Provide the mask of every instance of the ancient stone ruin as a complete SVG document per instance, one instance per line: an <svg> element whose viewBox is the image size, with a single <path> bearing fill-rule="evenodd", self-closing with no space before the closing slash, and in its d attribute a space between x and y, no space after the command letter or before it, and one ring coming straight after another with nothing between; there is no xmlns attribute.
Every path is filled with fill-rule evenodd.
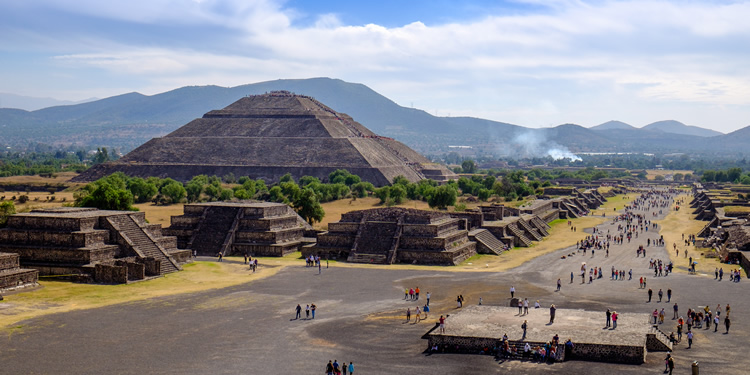
<svg viewBox="0 0 750 375"><path fill-rule="evenodd" d="M254 179L261 178L269 182L277 181L288 172L296 179L306 175L324 180L335 169L345 169L378 186L387 185L400 175L412 182L427 178L440 182L458 178L455 174L440 164L435 164L398 141L377 135L345 114L337 112L310 97L284 92L272 92L268 94L244 97L223 109L211 111L163 137L153 139L129 153L119 160L94 166L73 180L89 182L118 171L131 176L148 177L169 177L179 181L186 181L199 174L223 176L232 173L236 176L249 176Z"/></svg>
<svg viewBox="0 0 750 375"><path fill-rule="evenodd" d="M350 262L365 263L390 264L397 262L413 264L456 265L476 254L476 243L469 240L465 220L451 217L448 213L404 208L376 208L345 213L339 222L329 224L329 232L318 235L317 244L305 247L301 250L304 257L314 253L326 259L345 259Z"/></svg>
<svg viewBox="0 0 750 375"><path fill-rule="evenodd" d="M0 229L0 251L19 255L22 266L37 270L42 275L62 275L75 281L113 283L124 283L161 275L179 270L181 264L189 260L189 251L177 250L175 237L162 237L160 225L148 224L142 212L100 210L92 208L61 207L38 210L14 215L9 218L6 228Z"/></svg>
<svg viewBox="0 0 750 375"><path fill-rule="evenodd" d="M38 277L38 271L31 269L24 269L20 268L19 258L18 254L10 253L0 253L0 291L11 290L37 285Z"/></svg>
<svg viewBox="0 0 750 375"><path fill-rule="evenodd" d="M285 204L265 202L212 202L212 203L185 204L183 215L171 217L171 227L163 229L165 234L177 237L178 248L194 250L198 255L215 256L220 253L224 255L280 256L299 251L301 246L316 241L304 238L305 232L312 232L312 228L292 208Z"/></svg>

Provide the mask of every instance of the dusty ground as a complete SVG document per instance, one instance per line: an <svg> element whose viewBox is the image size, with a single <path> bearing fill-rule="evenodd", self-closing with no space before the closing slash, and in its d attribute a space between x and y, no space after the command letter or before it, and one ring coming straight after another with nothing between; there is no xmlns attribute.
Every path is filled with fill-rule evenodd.
<svg viewBox="0 0 750 375"><path fill-rule="evenodd" d="M740 353L747 344L749 299L747 283L715 282L712 276L676 273L665 277L654 277L647 264L650 257L665 259L669 256L663 247L647 247L647 258L634 257L637 245L659 235L652 232L631 243L612 247L608 258L601 252L585 256L568 247L539 256L519 266L503 272L447 272L444 268L356 267L332 262L321 274L293 259L262 259L263 266L279 266L271 276L221 289L173 291L178 294L158 297L145 296L139 301L46 315L12 324L0 342L0 360L8 373L153 374L320 373L329 359L355 363L357 373L440 374L503 372L525 373L598 374L604 372L628 374L656 373L663 369L663 353L650 353L642 367L571 361L550 366L516 361L498 362L488 355L425 355L426 342L420 338L433 324L437 315L455 312L455 296L463 294L467 304L475 304L481 295L486 305L507 306L510 285L516 286L517 296L538 300L544 305L554 303L562 309L583 309L602 312L609 307L623 314L643 314L678 303L682 313L689 307L732 304L733 325L730 335L697 329L693 350L680 343L675 350L678 374L690 373L689 363L699 359L703 373L743 373L750 365L750 359ZM414 286L432 292L431 315L425 323L403 324L405 309L417 303L403 300L403 288ZM633 269L633 281L612 281L607 277L583 284L577 276L571 283L569 274L578 270L582 261L604 268ZM649 289L673 289L672 303L648 301L645 290L639 289L637 279L647 275ZM294 305L314 303L319 307L315 320L294 320ZM171 277L127 286L147 288L157 282L166 283L157 289L181 288L182 283ZM100 297L92 291L83 293L92 300L111 297L113 287L101 286ZM235 257L217 267L235 267L246 275ZM8 297L0 306L9 306L17 296L36 294L43 290ZM194 283L219 287L212 276ZM615 228L608 220L599 226L603 232ZM553 291L557 278L564 280L561 292ZM662 329L668 332L675 323L668 319Z"/></svg>

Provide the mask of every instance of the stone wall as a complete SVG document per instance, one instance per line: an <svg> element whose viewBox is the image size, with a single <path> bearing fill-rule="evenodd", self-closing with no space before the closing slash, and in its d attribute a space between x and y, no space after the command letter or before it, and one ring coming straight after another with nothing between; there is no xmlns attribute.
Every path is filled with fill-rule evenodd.
<svg viewBox="0 0 750 375"><path fill-rule="evenodd" d="M644 346L607 345L603 344L575 343L574 347L570 353L568 360L581 360L599 362L633 364L644 364L646 354L645 343L645 337L644 340Z"/></svg>
<svg viewBox="0 0 750 375"><path fill-rule="evenodd" d="M95 264L94 279L96 282L103 283L114 284L127 283L128 279L128 267L124 266L109 265L101 264Z"/></svg>
<svg viewBox="0 0 750 375"><path fill-rule="evenodd" d="M747 253L739 251L728 251L728 257L732 264L736 264L739 262L740 266L745 270L746 275L750 275L750 259L748 259Z"/></svg>

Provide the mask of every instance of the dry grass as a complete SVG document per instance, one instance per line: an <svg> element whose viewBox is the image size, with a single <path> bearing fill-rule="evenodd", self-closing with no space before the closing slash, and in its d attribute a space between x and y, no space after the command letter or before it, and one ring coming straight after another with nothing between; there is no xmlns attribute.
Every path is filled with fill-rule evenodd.
<svg viewBox="0 0 750 375"><path fill-rule="evenodd" d="M183 215L184 205L183 203L163 206L161 205L156 205L152 203L142 203L133 205L140 211L144 212L148 222L152 224L161 224L163 228L171 225L171 216Z"/></svg>
<svg viewBox="0 0 750 375"><path fill-rule="evenodd" d="M686 268L688 264L688 256L699 262L696 268L697 272L713 274L715 267L721 267L720 263L717 258L705 258L700 254L708 250L691 246L685 246L681 235L697 234L707 223L696 219L688 205L677 211L672 210L663 220L653 221L661 226L660 234L664 236L666 248L671 260L674 263L676 272L687 272ZM691 197L689 194L682 194L678 197L690 201ZM679 255L675 254L673 244L677 244ZM684 251L688 249L688 254L686 258Z"/></svg>
<svg viewBox="0 0 750 375"><path fill-rule="evenodd" d="M73 172L58 172L60 173L55 173L55 177L47 178L49 177L42 177L38 175L30 176L20 176L0 177L0 183L16 183L20 184L43 185L47 184L54 185L62 183L68 183L69 180L78 175L77 173Z"/></svg>
<svg viewBox="0 0 750 375"><path fill-rule="evenodd" d="M15 205L17 212L27 212L34 209L40 208L59 207L66 203L72 203L74 199L73 197L73 193L66 191L53 194L46 192L33 192L27 193L23 192L19 193L14 191L7 191L0 194L0 196L5 196L5 200L9 200L15 195L17 199L21 195L28 195L29 199L27 203L21 204L16 200ZM48 200L54 196L54 201ZM62 202L64 198L66 202Z"/></svg>
<svg viewBox="0 0 750 375"><path fill-rule="evenodd" d="M60 281L40 281L42 288L32 291L4 296L4 301L0 302L0 328L4 328L17 322L48 314L100 307L170 295L196 292L227 287L244 283L273 275L283 267L261 267L258 272L252 273L244 266L240 264L208 262L194 262L184 266L183 271L166 275L157 279L130 284L112 285L82 284Z"/></svg>
<svg viewBox="0 0 750 375"><path fill-rule="evenodd" d="M726 214L746 214L750 213L750 207L748 206L726 206L724 207L723 207Z"/></svg>
<svg viewBox="0 0 750 375"><path fill-rule="evenodd" d="M342 214L352 211L382 207L386 206L379 204L380 200L374 197L368 197L366 198L359 198L355 200L349 199L344 199L321 204L325 212L325 216L321 222L314 225L314 228L318 230L327 230L328 223L340 221ZM408 200L395 207L402 207L428 210L430 209L427 203L422 201L414 201Z"/></svg>
<svg viewBox="0 0 750 375"><path fill-rule="evenodd" d="M665 176L669 174L673 174L680 173L684 175L687 174L693 174L694 172L695 171L687 170L660 170L648 169L650 170L646 170L647 174L647 179L654 180L657 175Z"/></svg>

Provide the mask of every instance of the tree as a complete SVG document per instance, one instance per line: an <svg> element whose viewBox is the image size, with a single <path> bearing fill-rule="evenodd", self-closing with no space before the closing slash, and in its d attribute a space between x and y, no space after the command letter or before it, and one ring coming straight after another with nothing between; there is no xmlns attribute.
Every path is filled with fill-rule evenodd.
<svg viewBox="0 0 750 375"><path fill-rule="evenodd" d="M151 201L156 194L157 194L158 190L156 185L143 179L139 177L135 177L127 180L127 187L133 195L136 202L138 203L142 203Z"/></svg>
<svg viewBox="0 0 750 375"><path fill-rule="evenodd" d="M449 185L443 185L435 189L436 190L434 194L428 201L428 205L433 208L445 209L447 207L455 204L457 196L457 191Z"/></svg>
<svg viewBox="0 0 750 375"><path fill-rule="evenodd" d="M676 181L682 181L684 177L685 176L681 173L675 173L673 176L673 180Z"/></svg>
<svg viewBox="0 0 750 375"><path fill-rule="evenodd" d="M182 199L186 197L186 190L181 183L175 181L171 181L165 185L161 188L160 193L164 196L168 198L171 203L179 203Z"/></svg>
<svg viewBox="0 0 750 375"><path fill-rule="evenodd" d="M134 201L132 193L126 189L116 187L106 181L90 184L86 186L96 186L94 190L88 194L84 194L76 196L76 206L83 207L93 207L105 210L133 210L132 205Z"/></svg>
<svg viewBox="0 0 750 375"><path fill-rule="evenodd" d="M200 196L204 189L204 185L194 179L187 183L186 187L186 191L187 197L188 202L197 202L200 198Z"/></svg>
<svg viewBox="0 0 750 375"><path fill-rule="evenodd" d="M205 193L209 198L212 202L213 201L219 200L221 194L222 188L218 186L212 184L208 184L210 185L206 185L203 189Z"/></svg>
<svg viewBox="0 0 750 375"><path fill-rule="evenodd" d="M479 190L478 195L477 195L479 200L483 201L487 201L490 197L492 193L492 191L488 189L483 188Z"/></svg>
<svg viewBox="0 0 750 375"><path fill-rule="evenodd" d="M405 186L409 184L409 180L407 179L402 175L399 175L395 177L392 186L399 185Z"/></svg>
<svg viewBox="0 0 750 375"><path fill-rule="evenodd" d="M279 185L280 184L288 182L294 182L294 180L290 173L287 173L281 177L279 181Z"/></svg>
<svg viewBox="0 0 750 375"><path fill-rule="evenodd" d="M231 189L223 188L221 188L219 196L219 200L222 201L226 201L230 200L234 197L233 192Z"/></svg>
<svg viewBox="0 0 750 375"><path fill-rule="evenodd" d="M0 228L5 226L10 216L16 213L15 205L13 201L4 201L0 203Z"/></svg>
<svg viewBox="0 0 750 375"><path fill-rule="evenodd" d="M311 189L305 187L300 193L297 200L294 203L294 207L298 214L311 225L315 222L320 222L325 215L325 213L317 198L317 194Z"/></svg>
<svg viewBox="0 0 750 375"><path fill-rule="evenodd" d="M727 181L731 182L735 182L738 181L742 173L742 169L737 167L734 167L727 170Z"/></svg>
<svg viewBox="0 0 750 375"><path fill-rule="evenodd" d="M462 161L461 167L463 172L466 173L475 173L477 168L476 164L473 160L469 159Z"/></svg>
<svg viewBox="0 0 750 375"><path fill-rule="evenodd" d="M406 196L406 190L403 185L399 184L395 184L391 187L389 195L394 204L401 204Z"/></svg>
<svg viewBox="0 0 750 375"><path fill-rule="evenodd" d="M101 147L103 148L97 148L97 151L93 159L93 164L100 164L109 161L110 159L107 148L105 147Z"/></svg>
<svg viewBox="0 0 750 375"><path fill-rule="evenodd" d="M653 178L657 181L664 181L665 179L666 178L662 175L658 175Z"/></svg>
<svg viewBox="0 0 750 375"><path fill-rule="evenodd" d="M234 197L238 199L243 200L251 199L252 197L242 186L238 186L233 189L234 191Z"/></svg>
<svg viewBox="0 0 750 375"><path fill-rule="evenodd" d="M375 196L379 198L381 204L386 203L386 202L390 196L390 187L388 186L384 186L380 188L379 188L374 191Z"/></svg>

